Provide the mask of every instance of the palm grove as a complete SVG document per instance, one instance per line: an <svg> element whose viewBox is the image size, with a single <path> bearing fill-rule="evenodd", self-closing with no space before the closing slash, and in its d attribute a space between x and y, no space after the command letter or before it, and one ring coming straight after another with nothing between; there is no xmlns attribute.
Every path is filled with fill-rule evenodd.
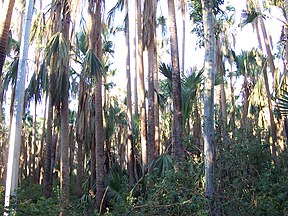
<svg viewBox="0 0 288 216"><path fill-rule="evenodd" d="M288 1L248 0L239 20L235 20L235 5L222 0L160 0L114 1L113 8L107 8L104 0L52 0L48 2L27 0L23 1L3 0L1 4L0 35L0 94L1 110L0 114L1 188L1 213L21 215L99 215L283 215L288 214L287 134L288 130L287 112L288 106L287 74L288 50L287 41ZM235 32L252 26L251 37L258 38L258 44L250 50L235 51ZM185 55L185 49L190 42L205 50L202 67L186 69L187 61L193 62L193 56ZM275 47L265 23L272 19L283 27ZM112 80L120 74L126 74L125 79L125 91L120 91ZM115 43L125 43L124 56L114 51ZM197 36L197 41L188 41L186 37L188 23L192 28L189 33ZM275 8L283 14L277 19L270 15L271 8ZM125 68L117 68L115 57L125 61ZM169 54L170 61L165 63L163 56ZM117 36L124 35L125 41L116 40Z"/></svg>

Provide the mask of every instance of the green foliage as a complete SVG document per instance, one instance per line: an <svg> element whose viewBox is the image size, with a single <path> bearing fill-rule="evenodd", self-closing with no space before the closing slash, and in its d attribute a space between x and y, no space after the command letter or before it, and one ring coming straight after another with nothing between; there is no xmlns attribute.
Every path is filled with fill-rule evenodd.
<svg viewBox="0 0 288 216"><path fill-rule="evenodd" d="M60 208L58 200L56 197L47 198L43 197L42 192L42 186L38 185L36 185L22 184L20 188L17 191L17 198L15 197L11 199L11 210L16 213L14 214L17 216L32 215L30 216L42 215L46 215L50 216L57 215L59 214L59 210Z"/></svg>
<svg viewBox="0 0 288 216"><path fill-rule="evenodd" d="M283 198L288 196L287 187L288 173L285 167L277 168L273 165L269 146L266 142L262 142L259 138L242 130L239 129L237 139L231 143L230 147L220 150L217 158L216 177L219 180L218 189L219 198L218 203L223 215L247 215L286 215L288 212L287 200Z"/></svg>
<svg viewBox="0 0 288 216"><path fill-rule="evenodd" d="M96 81L100 79L102 75L103 69L102 63L96 55L94 51L90 49L86 54L83 64L83 69L84 73L88 79L89 79L91 84ZM92 80L92 83L91 82Z"/></svg>
<svg viewBox="0 0 288 216"><path fill-rule="evenodd" d="M288 91L284 89L281 89L281 93L280 94L276 99L277 105L277 109L282 116L287 116L288 114Z"/></svg>

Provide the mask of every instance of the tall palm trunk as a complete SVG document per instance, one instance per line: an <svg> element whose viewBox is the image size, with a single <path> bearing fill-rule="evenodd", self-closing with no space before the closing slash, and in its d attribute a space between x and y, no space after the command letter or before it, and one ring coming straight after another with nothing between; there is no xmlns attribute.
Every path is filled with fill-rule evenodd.
<svg viewBox="0 0 288 216"><path fill-rule="evenodd" d="M227 123L227 114L226 97L225 86L224 82L225 74L225 68L223 60L223 54L221 49L219 40L216 40L216 50L217 48L216 55L216 59L217 69L221 76L223 80L220 85L220 127L223 137L223 141L226 146L228 146L228 142Z"/></svg>
<svg viewBox="0 0 288 216"><path fill-rule="evenodd" d="M264 62L263 67L263 74L265 86L267 98L268 100L268 105L270 121L270 129L272 137L272 156L274 161L276 165L279 165L279 160L277 156L277 150L276 146L277 140L277 128L274 120L274 116L272 106L272 102L269 87L268 74L267 76L266 62Z"/></svg>
<svg viewBox="0 0 288 216"><path fill-rule="evenodd" d="M2 75L2 70L4 65L6 53L6 49L8 44L9 33L12 15L13 9L15 2L15 0L5 0L0 2L1 9L2 13L0 17L0 78Z"/></svg>
<svg viewBox="0 0 288 216"><path fill-rule="evenodd" d="M169 16L168 23L170 34L170 47L171 51L172 73L172 84L173 106L172 132L173 155L176 161L180 161L184 155L184 150L182 140L183 133L182 104L181 86L180 79L180 70L179 59L178 46L177 31L176 22L175 9L174 0L168 0L168 14Z"/></svg>
<svg viewBox="0 0 288 216"><path fill-rule="evenodd" d="M215 45L214 24L213 11L212 13L213 4L213 0L201 0L202 5L203 17L203 22L205 42L205 54L204 73L203 73L205 81L204 88L204 126L203 130L204 146L204 152L205 174L205 194L208 200L208 204L210 211L210 215L216 215L214 204L213 206L214 182L214 171L215 149L215 143L214 120L214 96L215 74L216 63L215 52Z"/></svg>
<svg viewBox="0 0 288 216"><path fill-rule="evenodd" d="M270 120L270 128L272 139L272 154L274 161L276 165L280 165L277 163L279 162L277 156L277 150L278 140L279 142L277 135L277 128L272 110L272 105L270 92L269 88L268 77L266 69L266 62L263 67L263 73L265 86L268 100L268 104ZM275 66L272 53L271 51L271 47L263 18L261 15L259 18L260 26L262 31L264 42L265 47L268 59L269 67L272 74L273 79L274 79L275 75ZM256 8L260 11L259 1L255 0L255 4ZM273 80L273 89L276 86ZM280 127L279 130L281 130Z"/></svg>
<svg viewBox="0 0 288 216"><path fill-rule="evenodd" d="M181 61L182 66L181 69L184 74L185 66L185 49L186 43L185 45L186 41L186 0L180 0L181 11L182 19L182 63Z"/></svg>
<svg viewBox="0 0 288 216"><path fill-rule="evenodd" d="M45 133L46 121L48 100L48 95L46 91L44 110L44 114L42 128L40 144L39 156L39 160L37 174L37 182L38 180L39 184L42 184L42 182L41 182L43 178L41 171L42 168L44 164L44 152L43 154L44 148L44 142L45 136L44 138Z"/></svg>
<svg viewBox="0 0 288 216"><path fill-rule="evenodd" d="M31 22L33 14L33 7L34 3L30 0L27 0L25 13L24 30L22 33L19 62L18 69L18 75L16 85L15 115L12 120L12 124L9 142L10 143L9 147L8 166L6 179L5 196L5 206L9 206L10 202L10 196L15 195L18 184L19 161L21 145L21 141L22 121L24 105L25 80L26 76L26 67L28 56L29 41L31 25Z"/></svg>
<svg viewBox="0 0 288 216"><path fill-rule="evenodd" d="M284 72L284 76L288 75L287 74L288 68L288 39L287 41L288 35L288 24L287 26L288 22L288 0L284 0L284 2L286 17L285 15L286 25L284 27L286 39L285 46L285 64L286 64Z"/></svg>
<svg viewBox="0 0 288 216"><path fill-rule="evenodd" d="M126 12L128 15L128 17L125 30L126 44L126 51L127 49L126 56L126 78L127 100L127 114L128 120L127 143L128 163L127 162L128 168L128 170L129 182L131 186L135 181L134 176L134 149L133 145L132 124L132 105L131 78L131 70L132 70L136 69L131 66L136 64L130 64L133 62L129 60L131 59L132 61L131 52L131 48L132 48L133 51L133 44L132 47L131 47L130 40L130 28L133 24L135 19L133 21L129 18L133 18L131 16L132 12L129 10L133 10L133 7L129 8L128 1L129 0L126 0L125 3ZM135 30L132 27L131 31ZM132 40L133 41L134 37Z"/></svg>
<svg viewBox="0 0 288 216"><path fill-rule="evenodd" d="M95 150L96 148L96 179L95 183L96 187L96 207L102 212L102 200L104 192L104 131L103 126L102 103L102 77L100 74L100 78L96 80L95 87L95 125L96 145ZM102 54L101 27L102 23L101 16L101 10L102 0L92 0L94 1L89 1L88 5L89 21L90 19L89 28L89 48L93 50L96 54L99 60L102 61Z"/></svg>
<svg viewBox="0 0 288 216"><path fill-rule="evenodd" d="M69 32L71 17L70 18L71 12L71 0L65 0L63 3L63 24L62 28L63 36L67 44L68 49L68 58L64 59L63 66L64 66L63 71L63 77L62 88L64 92L62 100L61 109L60 138L61 142L60 149L60 179L61 201L61 215L67 215L66 211L68 207L69 201L69 187L70 183L69 172L69 104L68 100L69 94L69 75L70 71L69 58L69 48L70 50L69 41Z"/></svg>
<svg viewBox="0 0 288 216"><path fill-rule="evenodd" d="M51 196L52 188L52 168L51 164L52 156L52 130L53 124L52 126L53 118L53 108L52 95L49 89L49 100L48 107L47 124L46 139L46 143L44 155L44 167L43 186L43 193L45 197L49 197ZM48 84L51 85L51 84L52 83Z"/></svg>
<svg viewBox="0 0 288 216"><path fill-rule="evenodd" d="M77 116L76 125L76 137L78 145L77 156L77 193L78 197L82 197L82 189L83 169L83 145L86 139L87 139L86 132L88 130L87 126L88 124L87 119L88 109L87 111L88 103L87 105L88 99L88 95L86 91L87 90L87 86L82 77L81 77L80 81L79 100Z"/></svg>
<svg viewBox="0 0 288 216"><path fill-rule="evenodd" d="M43 193L45 197L49 197L51 196L52 188L52 172L53 166L52 157L53 135L52 131L53 127L53 121L54 115L53 117L54 104L53 91L55 87L53 84L52 79L53 81L53 75L55 67L52 63L49 63L48 68L49 75L48 92L48 101L49 99L48 106L47 122L46 139L46 143L44 155L44 165L43 188ZM58 7L62 4L58 4L57 0L53 0L51 4L51 10L50 14L51 18L49 25L49 35L51 36L57 32L59 31L59 27L60 23L56 21L61 20L60 15L60 9L62 8Z"/></svg>
<svg viewBox="0 0 288 216"><path fill-rule="evenodd" d="M143 45L147 48L148 52L148 65L149 63L148 70L148 114L147 137L147 161L148 165L154 158L155 154L155 121L154 98L154 78L155 66L156 66L155 62L156 56L155 58L156 52L156 1L146 0L144 3L144 8L143 31Z"/></svg>
<svg viewBox="0 0 288 216"><path fill-rule="evenodd" d="M154 107L155 125L155 156L159 155L160 153L161 146L160 139L160 128L159 109L159 103L157 93L159 90L159 81L158 74L159 70L158 69L157 50L157 45L155 49L154 64L155 62L154 69Z"/></svg>
<svg viewBox="0 0 288 216"><path fill-rule="evenodd" d="M140 123L141 143L142 163L144 168L147 164L147 134L146 115L146 111L145 90L144 74L143 59L143 54L142 33L142 26L141 5L141 0L137 0L137 17L138 23L137 21L138 42L138 53L137 58L139 74L139 80L140 86L139 90L140 96Z"/></svg>

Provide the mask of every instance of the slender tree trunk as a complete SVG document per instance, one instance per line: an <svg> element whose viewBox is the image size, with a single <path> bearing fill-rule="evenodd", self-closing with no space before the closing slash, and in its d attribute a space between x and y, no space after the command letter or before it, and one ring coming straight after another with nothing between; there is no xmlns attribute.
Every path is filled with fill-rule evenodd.
<svg viewBox="0 0 288 216"><path fill-rule="evenodd" d="M96 102L95 106L96 136L96 206L101 213L104 208L102 204L104 192L104 132L103 125L102 104L102 78L96 81L95 94L95 98ZM102 30L101 26L102 22L101 17L101 0L96 0L95 17L96 18L95 23L96 31L95 29L96 49L97 56L101 62L102 60L102 47L101 34Z"/></svg>
<svg viewBox="0 0 288 216"><path fill-rule="evenodd" d="M24 30L22 33L19 62L18 69L18 73L16 85L16 92L15 111L15 115L12 120L12 124L10 136L9 154L8 159L8 165L6 181L5 194L5 206L10 206L10 196L15 194L18 184L19 161L21 145L22 118L23 114L24 104L25 80L26 76L26 67L28 55L29 41L31 24L33 13L33 4L32 0L27 0L25 13Z"/></svg>
<svg viewBox="0 0 288 216"><path fill-rule="evenodd" d="M271 72L273 77L274 77L275 71L275 67L273 57L270 46L268 38L266 29L263 19L263 17L260 17L259 22L260 20L260 24L262 31L263 37L266 50L268 58L269 65L270 69Z"/></svg>
<svg viewBox="0 0 288 216"><path fill-rule="evenodd" d="M83 143L84 145L85 140L87 140L86 134L88 129L87 126L88 125L87 118L87 112L88 102L87 104L88 99L88 95L86 91L87 87L85 83L83 78L81 78L80 81L80 85L79 100L77 116L76 125L76 137L78 145L77 156L77 193L78 197L82 197L82 189L83 169Z"/></svg>
<svg viewBox="0 0 288 216"><path fill-rule="evenodd" d="M185 71L184 72L185 68L185 55L186 39L186 0L181 0L180 4L181 4L182 23L182 63L181 61L182 66L181 69L183 74Z"/></svg>
<svg viewBox="0 0 288 216"><path fill-rule="evenodd" d="M244 100L243 109L242 126L243 128L247 128L248 124L248 105L249 107L248 100L249 96L248 83L248 79L247 68L246 63L247 65L246 59L246 55L247 55L245 52L244 56L245 54L244 65L244 89L243 96Z"/></svg>
<svg viewBox="0 0 288 216"><path fill-rule="evenodd" d="M146 111L145 90L144 70L143 63L143 54L142 33L142 26L141 5L141 0L137 0L137 16L138 24L137 22L138 42L138 54L137 58L139 73L139 80L140 86L139 90L140 96L140 130L141 136L140 134L141 140L141 145L142 161L143 169L147 164L147 134L146 115Z"/></svg>
<svg viewBox="0 0 288 216"><path fill-rule="evenodd" d="M46 143L44 157L44 167L43 186L43 193L46 198L50 197L51 196L52 188L52 169L51 165L52 155L52 131L53 115L53 111L52 94L50 89L49 91L49 96L48 111L47 122L46 139ZM48 84L51 85L51 84L52 83Z"/></svg>
<svg viewBox="0 0 288 216"><path fill-rule="evenodd" d="M205 43L205 53L204 76L205 81L204 86L204 126L203 130L204 146L204 152L205 174L205 194L208 200L208 204L210 211L210 215L216 215L216 211L214 203L214 172L215 150L215 143L214 120L214 93L216 61L215 54L215 43L214 24L213 11L212 13L213 4L213 0L201 0L202 4L203 16L203 20Z"/></svg>
<svg viewBox="0 0 288 216"><path fill-rule="evenodd" d="M270 129L272 137L272 156L274 161L277 166L279 165L279 160L277 156L277 132L276 128L277 129L274 119L274 117L272 105L271 96L269 88L269 83L268 79L266 66L266 62L264 62L263 67L263 73L265 86L268 103L269 112L270 122Z"/></svg>
<svg viewBox="0 0 288 216"><path fill-rule="evenodd" d="M223 80L220 84L220 128L223 137L223 141L226 148L228 145L228 140L227 121L227 110L226 101L225 82L224 84L225 76L225 68L223 60L223 54L220 45L220 41L218 40L216 40L216 59L217 69L218 71L221 75Z"/></svg>
<svg viewBox="0 0 288 216"><path fill-rule="evenodd" d="M232 139L234 139L236 135L235 132L236 127L235 116L235 112L236 106L235 106L234 89L233 76L232 72L233 68L232 70L232 65L231 63L230 74L230 86L231 102L231 109L230 113L231 117L231 124L230 122L232 133Z"/></svg>
<svg viewBox="0 0 288 216"><path fill-rule="evenodd" d="M125 1L126 13L128 14L128 18L126 27L125 31L126 43L126 50L127 48L126 57L126 78L127 100L127 110L128 124L127 133L128 131L127 138L127 146L128 160L128 164L127 162L128 167L129 185L133 185L135 181L134 168L134 149L133 145L132 124L132 102L131 97L132 99L131 84L131 69L134 70L133 65L135 66L135 64L130 64L132 63L132 59L134 60L131 55L131 51L129 50L132 50L132 56L133 54L133 44L131 48L130 39L130 34L135 29L131 29L130 33L130 27L133 26L135 18L134 18L133 22L130 18L132 18L130 14L133 14L133 5L128 5L128 3L132 4L127 0ZM132 38L132 42L134 39L136 38ZM131 6L131 8L128 7Z"/></svg>
<svg viewBox="0 0 288 216"><path fill-rule="evenodd" d="M68 100L69 94L69 75L70 71L69 54L70 44L69 37L69 33L71 17L70 18L71 12L71 0L65 0L63 3L63 24L62 28L63 36L67 44L68 56L63 62L64 66L63 71L63 79L62 87L64 95L62 99L61 110L61 123L60 138L61 142L60 149L61 154L60 155L60 179L61 201L61 208L60 215L67 215L67 210L69 203L69 187L70 183L69 172L69 117L69 104Z"/></svg>
<svg viewBox="0 0 288 216"><path fill-rule="evenodd" d="M0 2L1 9L0 24L0 78L2 75L2 70L4 65L6 54L6 49L8 44L9 34L10 27L13 9L15 2L15 0L5 0Z"/></svg>
<svg viewBox="0 0 288 216"><path fill-rule="evenodd" d="M74 131L74 127L73 123L70 127L69 132L69 156L70 154L69 159L69 177L71 178L73 173L74 167L74 156L75 146Z"/></svg>
<svg viewBox="0 0 288 216"><path fill-rule="evenodd" d="M52 81L51 81L53 76L54 70L53 65L49 64L48 67L49 76L48 91L48 101L49 99L48 106L47 122L46 139L46 143L44 155L44 165L43 188L43 193L46 198L50 197L52 192L52 175L53 163L52 159L53 133L52 131L53 127L53 118L54 120L53 111L54 107L53 98L53 91L54 87ZM51 19L49 25L49 36L51 37L52 35L60 30L59 25L61 24L57 21L61 20L60 15L60 8L56 1L57 0L53 0L51 4L51 8L53 9L50 13Z"/></svg>
<svg viewBox="0 0 288 216"><path fill-rule="evenodd" d="M178 48L177 29L176 22L175 9L174 0L168 0L168 14L169 16L168 23L170 34L171 59L172 65L172 84L173 106L172 132L173 155L176 161L181 161L184 155L184 149L182 141L183 132L182 105L181 85L180 80L180 72L179 57Z"/></svg>
<svg viewBox="0 0 288 216"><path fill-rule="evenodd" d="M154 69L154 91L155 89L154 96L154 106L155 124L155 156L159 155L160 153L160 145L161 147L160 138L160 127L159 110L159 103L157 93L159 91L158 76L158 68L157 51L157 46L156 44L155 53L155 57L154 55L155 61L154 59L155 64Z"/></svg>
<svg viewBox="0 0 288 216"><path fill-rule="evenodd" d="M147 135L147 163L149 164L154 159L155 153L155 121L154 98L154 79L156 52L156 1L146 0L144 3L144 9L143 16L144 14L143 23L143 45L147 48L148 52L148 109L148 114Z"/></svg>
<svg viewBox="0 0 288 216"><path fill-rule="evenodd" d="M44 155L43 151L44 147L45 132L46 122L46 117L48 101L48 95L46 91L44 110L44 114L42 128L41 139L40 143L39 160L38 169L37 178L37 182L38 180L39 184L42 184L42 181L43 177L41 173L42 168L44 163Z"/></svg>

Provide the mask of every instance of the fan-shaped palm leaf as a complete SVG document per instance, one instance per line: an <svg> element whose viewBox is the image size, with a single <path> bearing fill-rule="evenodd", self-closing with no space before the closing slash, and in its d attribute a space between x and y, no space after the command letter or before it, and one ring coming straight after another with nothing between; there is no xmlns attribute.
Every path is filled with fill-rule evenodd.
<svg viewBox="0 0 288 216"><path fill-rule="evenodd" d="M89 78L94 78L97 80L99 80L101 77L103 71L103 67L101 62L97 56L96 55L94 51L90 49L87 53L83 63L83 68L85 76L89 76Z"/></svg>
<svg viewBox="0 0 288 216"><path fill-rule="evenodd" d="M288 91L283 89L282 90L282 91L279 97L276 98L276 102L277 104L276 106L281 115L286 116L287 118L288 114Z"/></svg>
<svg viewBox="0 0 288 216"><path fill-rule="evenodd" d="M108 13L107 18L107 22L109 27L110 26L112 22L113 19L114 21L115 15L117 10L122 11L123 11L124 7L124 0L118 0L117 2Z"/></svg>
<svg viewBox="0 0 288 216"><path fill-rule="evenodd" d="M171 156L167 154L163 154L154 159L151 166L151 170L155 171L158 177L160 178L164 177L167 171L172 170L173 170L173 162Z"/></svg>
<svg viewBox="0 0 288 216"><path fill-rule="evenodd" d="M58 33L54 34L48 42L46 48L46 61L51 64L49 65L56 66L55 63L61 63L64 59L68 57L68 51L67 44L61 32L56 32Z"/></svg>

